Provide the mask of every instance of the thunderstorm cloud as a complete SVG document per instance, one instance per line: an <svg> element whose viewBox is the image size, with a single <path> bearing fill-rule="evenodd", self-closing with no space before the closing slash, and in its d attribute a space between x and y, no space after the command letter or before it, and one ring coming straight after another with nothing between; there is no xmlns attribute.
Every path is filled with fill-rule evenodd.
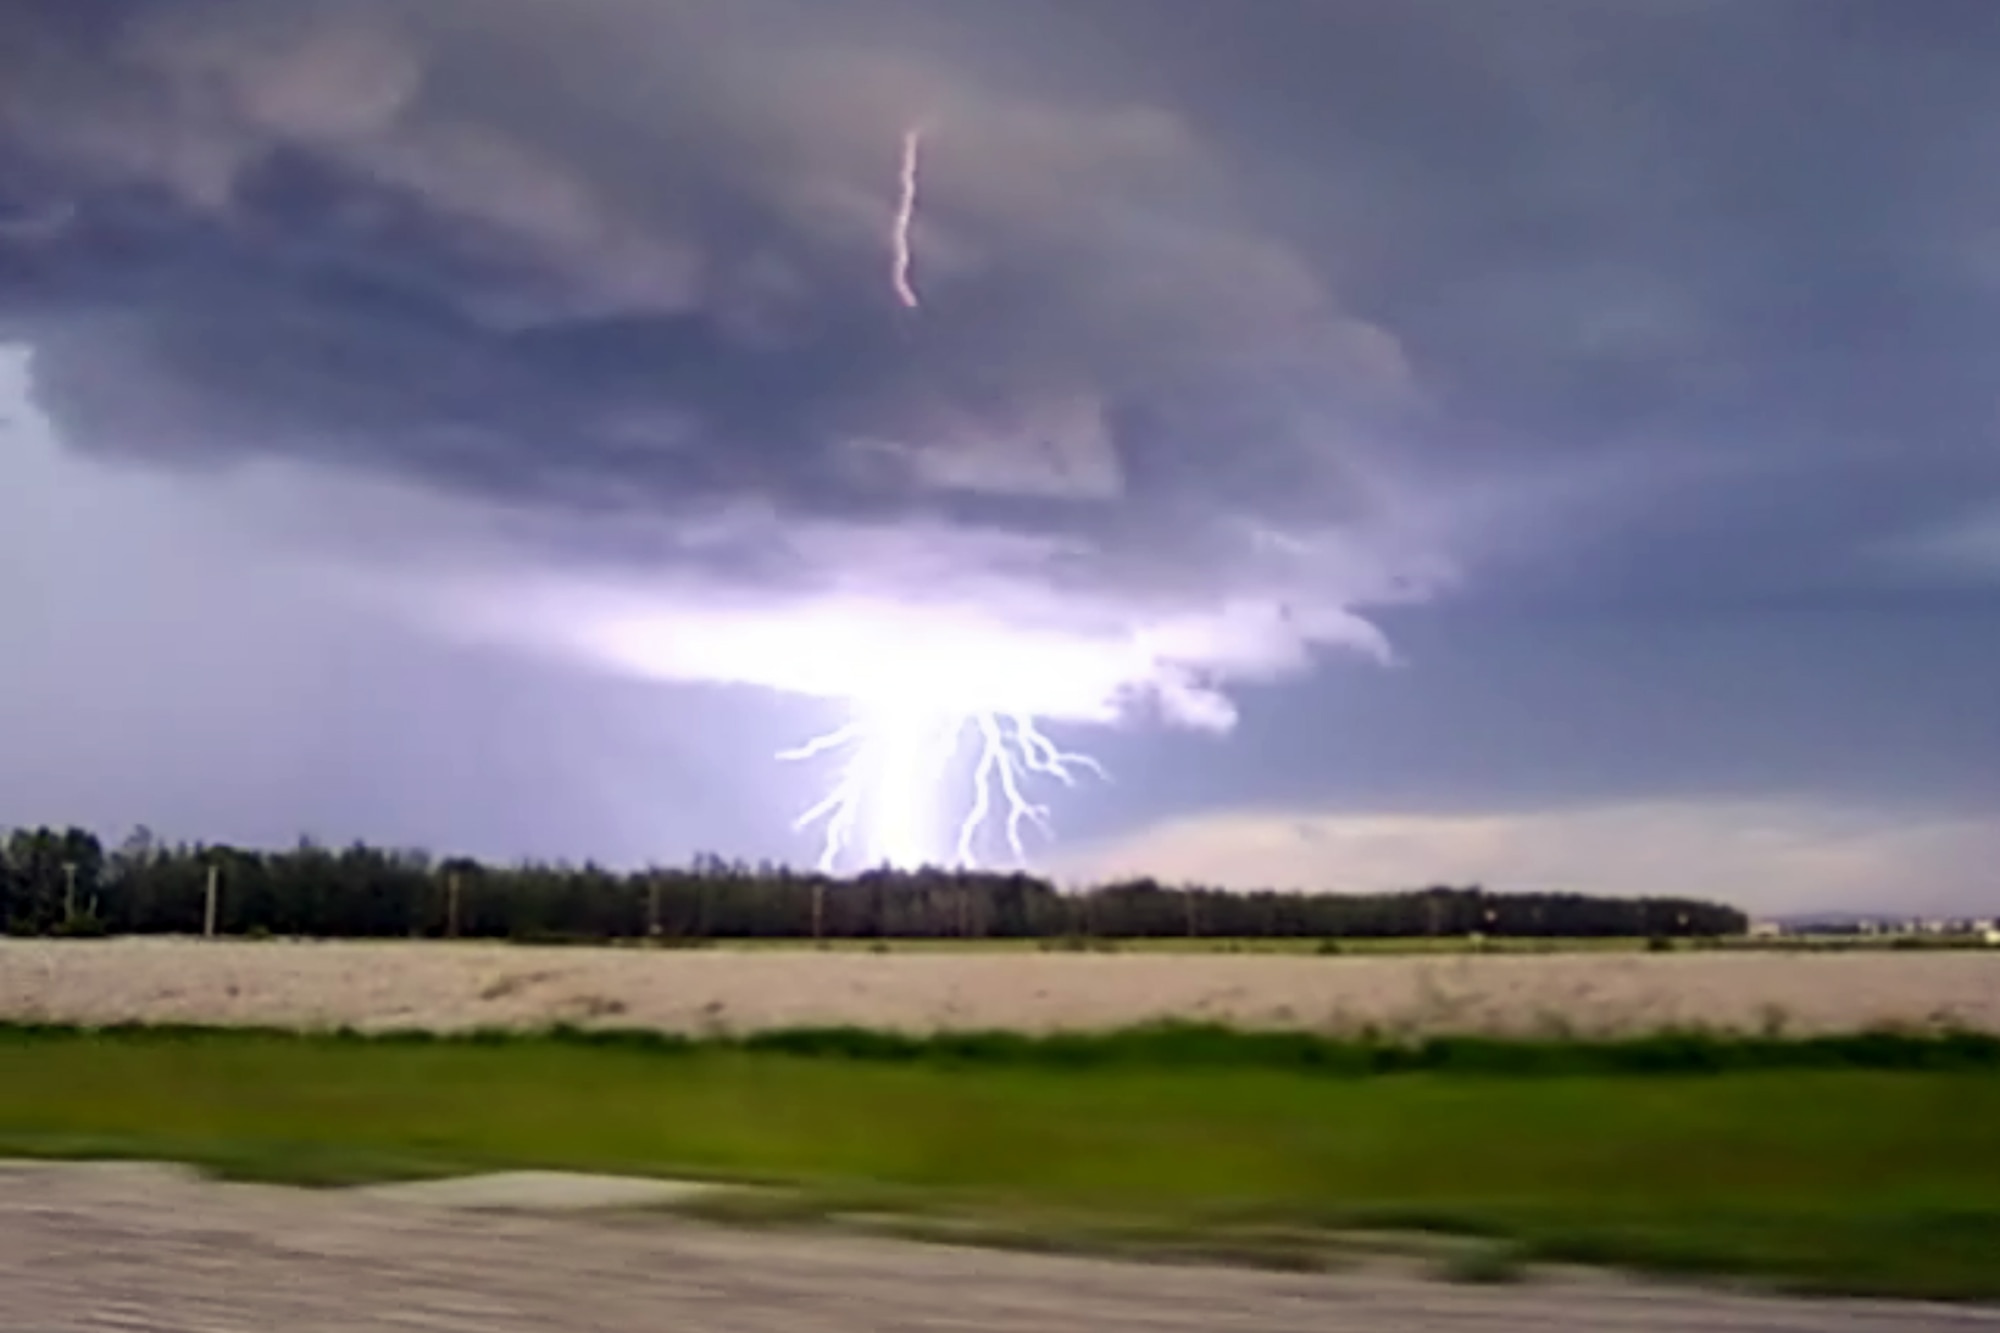
<svg viewBox="0 0 2000 1333"><path fill-rule="evenodd" d="M917 45L866 43L788 3L595 7L341 3L133 5L74 19L53 6L11 11L3 127L17 200L8 332L34 350L34 397L72 449L181 467L240 468L273 458L320 473L400 478L460 507L454 528L516 543L518 560L467 571L450 550L402 551L380 582L444 626L577 650L643 672L838 694L948 681L959 703L1101 718L1152 704L1182 723L1229 726L1223 681L1300 669L1321 643L1388 651L1356 607L1425 595L1451 568L1391 447L1419 408L1417 380L1394 336L1344 307L1332 280L1239 197L1227 151L1174 111L1116 95L1031 98ZM890 252L904 133L921 123L927 151L911 242L927 299L914 316L895 299Z"/></svg>
<svg viewBox="0 0 2000 1333"><path fill-rule="evenodd" d="M744 787L796 717L681 701L657 682L762 687L777 697L1019 710L1070 723L1163 723L1105 734L1124 783L1084 817L1100 865L1211 866L1332 818L1534 821L1478 843L1494 877L1552 838L1616 859L1600 827L1658 827L1664 844L1776 807L1816 830L1846 809L1953 831L1951 849L1907 861L1976 895L1970 833L1999 796L2000 710L1975 663L2000 649L2000 176L1987 128L2000 112L2000 10L1966 0L1698 0L1470 5L1304 0L1011 0L19 0L0 8L0 476L0 752L41 756L0 792L0 818L209 820L190 832L281 837L303 825L500 850L651 855L718 838L783 855L797 846L757 839L792 790L711 806L713 773ZM903 299L894 236L909 132L923 143ZM1896 896L1788 860L1776 895ZM1300 882L1335 855L1301 832L1269 875ZM1175 727L1233 734L1188 764ZM1414 851L1379 876L1428 874Z"/></svg>

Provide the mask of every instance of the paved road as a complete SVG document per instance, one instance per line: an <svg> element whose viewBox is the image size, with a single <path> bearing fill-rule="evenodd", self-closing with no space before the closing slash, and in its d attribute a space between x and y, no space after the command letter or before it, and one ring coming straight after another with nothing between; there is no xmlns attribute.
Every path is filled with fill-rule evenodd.
<svg viewBox="0 0 2000 1333"><path fill-rule="evenodd" d="M915 1329L981 1333L1172 1330L1194 1333L1430 1333L1548 1333L1555 1328L1624 1333L1880 1333L1938 1329L2000 1330L2000 1310L1780 1301L1642 1288L1609 1279L1479 1289L1378 1273L1312 1277L1199 1268L1165 1268L818 1237L723 1232L676 1223L613 1226L574 1218L473 1214L367 1196L217 1184L156 1166L0 1166L0 1322L12 1333L239 1333L399 1330L435 1333L900 1333Z"/></svg>

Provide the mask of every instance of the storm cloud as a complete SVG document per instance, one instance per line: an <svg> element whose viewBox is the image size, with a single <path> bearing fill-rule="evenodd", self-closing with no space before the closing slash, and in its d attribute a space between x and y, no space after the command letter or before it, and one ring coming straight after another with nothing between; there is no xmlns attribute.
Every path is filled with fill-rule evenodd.
<svg viewBox="0 0 2000 1333"><path fill-rule="evenodd" d="M1228 731L1262 684L1326 671L1451 690L1413 712L1452 715L1478 672L1412 658L1459 607L1501 637L1436 650L1503 657L1579 616L1614 614L1640 638L1680 618L1812 613L1867 641L1914 605L1963 605L1969 652L1990 644L2000 469L1993 335L2000 320L2000 190L1984 128L1999 111L2000 16L1974 2L1447 5L1149 0L961 6L881 0L116 0L85 6L47 1L0 11L0 341L19 349L16 428L1 475L16 498L91 493L78 468L172 490L180 525L158 550L228 550L183 582L218 590L254 568L276 629L337 613L388 634L531 649L638 676L752 684L833 699L939 681L982 704L1092 722L1152 719ZM891 284L891 236L903 134L925 133L909 311ZM1295 806L1338 788L1298 755L1238 784ZM1773 760L1772 797L1810 798L1814 775ZM69 568L51 556L9 571L46 592ZM1659 797L1635 755L1618 800ZM1907 796L1909 766L1879 772L1880 798ZM1256 766L1248 733L1218 772ZM1968 695L1971 737L1996 724Z"/></svg>
<svg viewBox="0 0 2000 1333"><path fill-rule="evenodd" d="M1396 424L1417 406L1415 377L1393 335L1344 309L1325 274L1235 200L1226 153L1173 110L1119 98L1030 100L916 45L868 44L787 4L597 7L576 18L538 3L466 5L131 5L113 23L34 13L14 19L4 120L16 178L36 183L12 246L13 335L35 348L35 396L74 449L208 467L273 455L347 471L397 475L474 503L524 506L594 524L601 562L710 607L779 598L1002 608L993 628L1142 646L1067 711L1103 710L1123 688L1162 686L1170 714L1226 725L1209 679L1297 666L1316 640L1384 649L1351 607L1426 593L1450 566L1419 534L1424 512L1393 465ZM893 303L887 256L902 133L920 124L927 148L913 242L925 306L912 316ZM684 652L658 656L666 674L757 676L743 664L675 667ZM714 612L667 633L681 641L727 634Z"/></svg>

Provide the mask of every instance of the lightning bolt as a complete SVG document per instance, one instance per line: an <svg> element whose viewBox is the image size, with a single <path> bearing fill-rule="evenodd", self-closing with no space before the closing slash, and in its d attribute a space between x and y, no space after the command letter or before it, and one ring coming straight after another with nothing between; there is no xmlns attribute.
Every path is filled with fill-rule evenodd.
<svg viewBox="0 0 2000 1333"><path fill-rule="evenodd" d="M864 785L858 760L851 758L827 795L795 820L793 827L796 832L824 821L824 843L819 865L821 872L831 872L853 837ZM777 755L782 762L807 760L824 753L843 749L858 750L866 737L865 729L856 721Z"/></svg>
<svg viewBox="0 0 2000 1333"><path fill-rule="evenodd" d="M952 762L967 734L976 740L969 805L957 828L956 864L969 868L978 865L977 844L982 830L998 823L1015 864L1026 864L1028 827L1053 836L1051 809L1029 795L1030 778L1050 778L1071 789L1083 771L1109 781L1105 768L1093 757L1060 749L1027 714L984 712L914 719L876 711L778 754L780 761L804 761L835 752L845 755L829 793L794 820L795 832L820 825L823 838L818 868L832 874L852 852L860 852L863 863L910 867L927 863L936 818L928 799L948 784ZM868 846L857 846L865 831Z"/></svg>
<svg viewBox="0 0 2000 1333"><path fill-rule="evenodd" d="M903 136L900 175L900 194L891 234L892 262L891 280L896 296L907 309L919 309L920 301L911 279L911 245L910 234L915 215L918 196L918 179L922 128L910 128Z"/></svg>
<svg viewBox="0 0 2000 1333"><path fill-rule="evenodd" d="M969 733L976 741L969 807L959 823L955 847L958 866L975 866L981 832L997 821L1016 864L1026 864L1026 830L1031 826L1052 837L1051 809L1029 795L1030 778L1047 778L1073 789L1081 771L1109 781L1103 766L1091 756L1062 750L1041 731L1034 717L1024 712L971 711L923 712L879 705L863 707L853 721L778 754L780 761L807 761L834 753L843 756L829 792L794 820L794 832L821 827L820 871L830 874L854 852L864 863L911 867L930 862L936 812L929 802L948 784L961 743ZM892 288L904 308L916 310L922 303L911 279L911 233L917 206L923 128L917 125L903 133L899 196L890 235Z"/></svg>

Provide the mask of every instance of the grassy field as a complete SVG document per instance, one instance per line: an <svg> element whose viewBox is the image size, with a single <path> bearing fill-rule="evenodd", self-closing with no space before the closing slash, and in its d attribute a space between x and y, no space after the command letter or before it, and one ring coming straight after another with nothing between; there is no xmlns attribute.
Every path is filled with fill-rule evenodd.
<svg viewBox="0 0 2000 1333"><path fill-rule="evenodd" d="M966 1217L1046 1219L1076 1231L1139 1225L1185 1234L1413 1228L1496 1238L1517 1256L1768 1277L1813 1290L2000 1298L2000 1044L1987 1039L1884 1038L1811 1044L1683 1039L1595 1046L1444 1042L1398 1061L1360 1047L1187 1031L1036 1042L1015 1038L885 1042L858 1034L775 1034L733 1044L574 1035L418 1041L239 1032L0 1028L0 1155L156 1157L189 1161L233 1175L321 1184L529 1165L796 1184L815 1197L869 1198L918 1212L948 1207Z"/></svg>

